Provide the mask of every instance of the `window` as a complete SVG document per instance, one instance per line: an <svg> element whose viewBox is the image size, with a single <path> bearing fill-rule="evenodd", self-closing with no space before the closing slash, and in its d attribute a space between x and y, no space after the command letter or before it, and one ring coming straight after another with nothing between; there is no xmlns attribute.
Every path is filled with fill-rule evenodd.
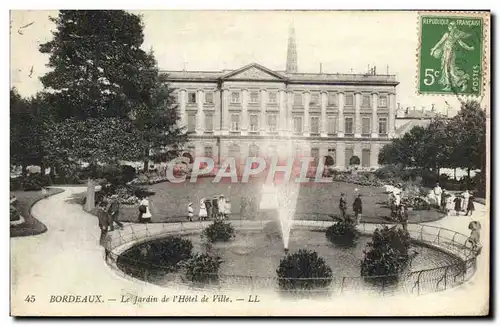
<svg viewBox="0 0 500 326"><path fill-rule="evenodd" d="M205 115L205 122L204 129L205 127L205 132L212 132L213 130L213 115L209 114Z"/></svg>
<svg viewBox="0 0 500 326"><path fill-rule="evenodd" d="M187 132L195 132L196 128L196 115L193 113L189 113L188 115Z"/></svg>
<svg viewBox="0 0 500 326"><path fill-rule="evenodd" d="M354 94L352 93L348 93L346 94L345 95L345 106L353 106L354 104Z"/></svg>
<svg viewBox="0 0 500 326"><path fill-rule="evenodd" d="M238 92L231 92L231 103L240 103L240 93Z"/></svg>
<svg viewBox="0 0 500 326"><path fill-rule="evenodd" d="M370 94L363 94L362 97L361 106L364 107L371 107L371 100L370 102L371 97Z"/></svg>
<svg viewBox="0 0 500 326"><path fill-rule="evenodd" d="M212 146L205 146L204 149L204 156L207 158L212 158L213 156L213 150Z"/></svg>
<svg viewBox="0 0 500 326"><path fill-rule="evenodd" d="M249 148L249 157L258 157L259 155L259 147L255 145L251 145Z"/></svg>
<svg viewBox="0 0 500 326"><path fill-rule="evenodd" d="M325 157L325 165L330 166L335 165L336 159L336 149L334 148L329 148L328 151L328 155L329 156Z"/></svg>
<svg viewBox="0 0 500 326"><path fill-rule="evenodd" d="M277 130L277 115L275 114L268 114L268 119L267 123L268 123L269 132L276 132Z"/></svg>
<svg viewBox="0 0 500 326"><path fill-rule="evenodd" d="M362 167L370 167L370 149L364 149L362 150L362 154L361 163Z"/></svg>
<svg viewBox="0 0 500 326"><path fill-rule="evenodd" d="M294 93L294 100L293 102L294 106L301 106L302 104L302 93Z"/></svg>
<svg viewBox="0 0 500 326"><path fill-rule="evenodd" d="M190 104L196 103L196 92L189 92L188 95L188 103L192 103Z"/></svg>
<svg viewBox="0 0 500 326"><path fill-rule="evenodd" d="M277 93L275 92L269 92L268 95L268 102L271 103L277 103Z"/></svg>
<svg viewBox="0 0 500 326"><path fill-rule="evenodd" d="M337 120L335 116L328 116L327 122L327 126L328 130L327 129L328 134L334 134L336 133L337 125Z"/></svg>
<svg viewBox="0 0 500 326"><path fill-rule="evenodd" d="M214 102L214 93L212 92L209 92L205 93L205 103L209 104L213 104Z"/></svg>
<svg viewBox="0 0 500 326"><path fill-rule="evenodd" d="M319 93L312 93L310 99L310 105L316 105L316 106L320 104Z"/></svg>
<svg viewBox="0 0 500 326"><path fill-rule="evenodd" d="M366 135L369 134L370 134L370 122L371 122L369 117L363 117L362 120L362 134Z"/></svg>
<svg viewBox="0 0 500 326"><path fill-rule="evenodd" d="M258 130L258 116L259 115L253 114L251 115L250 116L250 120L249 131L253 132L257 132Z"/></svg>
<svg viewBox="0 0 500 326"><path fill-rule="evenodd" d="M319 134L319 117L315 116L312 116L311 119L311 127L310 132L313 134Z"/></svg>
<svg viewBox="0 0 500 326"><path fill-rule="evenodd" d="M250 103L258 103L259 101L259 93L255 91L251 91L253 92L250 92Z"/></svg>
<svg viewBox="0 0 500 326"><path fill-rule="evenodd" d="M378 100L378 107L387 107L388 105L388 99L387 95L379 95Z"/></svg>
<svg viewBox="0 0 500 326"><path fill-rule="evenodd" d="M328 105L331 106L337 106L337 94L333 92L328 92Z"/></svg>
<svg viewBox="0 0 500 326"><path fill-rule="evenodd" d="M351 158L354 154L353 149L351 148L346 148L345 151L345 165L347 168L350 164L349 163Z"/></svg>
<svg viewBox="0 0 500 326"><path fill-rule="evenodd" d="M298 116L294 117L293 119L294 133L302 133L302 117Z"/></svg>
<svg viewBox="0 0 500 326"><path fill-rule="evenodd" d="M353 134L353 118L351 117L346 117L345 120L345 134Z"/></svg>
<svg viewBox="0 0 500 326"><path fill-rule="evenodd" d="M239 114L232 114L231 117L231 131L236 132L236 131L240 131L240 118Z"/></svg>
<svg viewBox="0 0 500 326"><path fill-rule="evenodd" d="M314 159L314 161L312 162L317 163L319 160L319 148L311 148L311 157L315 158Z"/></svg>
<svg viewBox="0 0 500 326"><path fill-rule="evenodd" d="M379 118L379 134L387 134L387 118Z"/></svg>

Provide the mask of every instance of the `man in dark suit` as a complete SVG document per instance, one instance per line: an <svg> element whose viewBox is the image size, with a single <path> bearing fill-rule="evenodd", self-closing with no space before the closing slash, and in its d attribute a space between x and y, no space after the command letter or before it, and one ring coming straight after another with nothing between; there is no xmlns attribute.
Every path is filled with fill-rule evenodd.
<svg viewBox="0 0 500 326"><path fill-rule="evenodd" d="M116 223L120 229L123 229L123 225L118 219L120 204L118 200L118 196L116 194L111 196L110 202L108 206L107 211L111 219L110 231L114 231L114 223Z"/></svg>
<svg viewBox="0 0 500 326"><path fill-rule="evenodd" d="M361 199L362 195L360 193L355 199L353 203L353 210L355 214L357 223L361 222L360 221L361 216L362 212L362 203Z"/></svg>
<svg viewBox="0 0 500 326"><path fill-rule="evenodd" d="M101 202L97 208L97 212L99 227L101 229L100 242L99 240L100 245L104 246L108 230L111 224L112 226L112 222L111 218L106 210L106 204L105 202Z"/></svg>

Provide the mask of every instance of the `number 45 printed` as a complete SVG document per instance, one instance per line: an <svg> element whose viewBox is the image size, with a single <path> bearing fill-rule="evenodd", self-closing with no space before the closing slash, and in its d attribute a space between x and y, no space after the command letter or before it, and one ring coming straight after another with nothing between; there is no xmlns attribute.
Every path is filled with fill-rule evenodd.
<svg viewBox="0 0 500 326"><path fill-rule="evenodd" d="M420 20L419 76L418 83L419 94L452 94L480 96L482 88L483 36L483 17L421 15Z"/></svg>

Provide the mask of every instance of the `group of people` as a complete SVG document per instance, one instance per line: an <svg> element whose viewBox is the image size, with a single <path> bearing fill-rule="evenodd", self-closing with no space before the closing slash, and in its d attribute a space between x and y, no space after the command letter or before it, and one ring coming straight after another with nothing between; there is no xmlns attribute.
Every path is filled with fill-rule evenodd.
<svg viewBox="0 0 500 326"><path fill-rule="evenodd" d="M355 221L359 224L361 218L362 210L362 196L363 195L359 194L358 195L354 200L352 205L355 217ZM346 198L345 193L341 193L341 195L339 203L339 210L340 208L342 214L342 218L345 220L347 217L347 202Z"/></svg>
<svg viewBox="0 0 500 326"><path fill-rule="evenodd" d="M402 223L404 229L406 230L408 219L408 206L402 203L402 185L398 184L396 187L392 187L388 195L389 196L388 201L391 212L391 218L395 219Z"/></svg>
<svg viewBox="0 0 500 326"><path fill-rule="evenodd" d="M464 211L466 216L472 215L473 211L475 210L474 203L474 199L473 194L467 190L460 194L454 194L444 191L443 202L441 206L446 210L447 214L454 210L457 216L459 216L460 212Z"/></svg>
<svg viewBox="0 0 500 326"><path fill-rule="evenodd" d="M231 204L230 199L221 194L222 195L217 196L213 196L213 198L202 198L200 201L200 206L198 216L200 220L207 220L208 218L219 219L228 219L231 213ZM192 201L188 205L188 220L192 221L194 217L194 211Z"/></svg>

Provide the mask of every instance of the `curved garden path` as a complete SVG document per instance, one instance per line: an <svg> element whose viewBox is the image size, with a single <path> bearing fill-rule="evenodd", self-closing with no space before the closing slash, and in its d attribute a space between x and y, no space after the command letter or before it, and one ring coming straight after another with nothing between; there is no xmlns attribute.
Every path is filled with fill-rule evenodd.
<svg viewBox="0 0 500 326"><path fill-rule="evenodd" d="M368 315L384 315L401 314L405 315L482 314L487 313L489 264L489 216L485 206L477 203L473 217L449 216L438 221L426 224L450 229L469 235L468 224L471 220L479 220L483 227L481 233L482 253L478 258L478 268L472 279L459 287L445 291L421 296L373 298L356 297L355 305L349 297L344 296L333 298L327 302L315 301L314 306L303 304L302 300L290 301L280 300L277 294L259 294L261 303L238 302L231 304L158 303L135 305L120 302L122 295L156 296L186 294L184 289L168 289L123 278L118 275L104 262L104 250L99 244L100 231L95 216L86 213L81 206L70 200L73 195L85 191L84 187L64 187L64 192L38 202L32 209L32 214L48 227L48 231L40 235L11 239L11 315L165 315L267 315L291 315L359 315L361 310ZM102 295L103 303L50 303L50 295L96 295ZM24 301L28 295L35 295L35 302L31 303ZM250 293L238 296L247 298ZM235 293L227 293L233 297Z"/></svg>

